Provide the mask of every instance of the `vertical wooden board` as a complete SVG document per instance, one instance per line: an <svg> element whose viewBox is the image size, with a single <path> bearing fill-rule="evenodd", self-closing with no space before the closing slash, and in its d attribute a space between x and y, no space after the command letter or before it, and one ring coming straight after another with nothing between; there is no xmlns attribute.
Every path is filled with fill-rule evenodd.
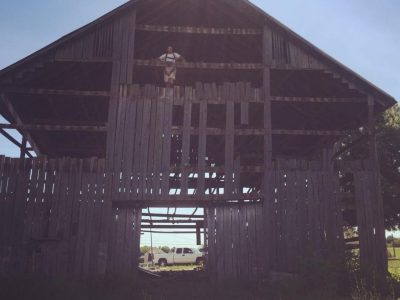
<svg viewBox="0 0 400 300"><path fill-rule="evenodd" d="M226 106L226 111L225 146L225 185L224 189L225 199L229 200L232 198L233 186L234 148L234 103L232 98L234 97L234 89L232 85L231 85L228 90Z"/></svg>
<svg viewBox="0 0 400 300"><path fill-rule="evenodd" d="M120 93L118 101L118 106L117 125L115 135L116 133L116 141L113 160L114 160L114 173L119 174L120 179L124 178L125 174L121 173L124 164L123 157L123 150L125 147L124 142L124 134L126 129L127 115L127 105L128 107L127 98L128 89L127 85L120 85ZM115 191L118 191L114 197L115 200L120 200L124 190L124 188L121 184L121 180L117 180L118 184L114 187Z"/></svg>
<svg viewBox="0 0 400 300"><path fill-rule="evenodd" d="M257 254L256 250L257 244L257 234L256 229L257 231L256 222L256 216L255 212L256 206L253 204L248 204L246 210L247 217L248 243L248 249L249 255L248 253L249 261L249 278L254 279L258 278L257 277L257 273L258 267L257 263L258 261L256 256Z"/></svg>
<svg viewBox="0 0 400 300"><path fill-rule="evenodd" d="M165 122L164 117L165 119L165 106L164 102L159 102L158 100L157 107L157 118L155 135L156 139L155 141L154 162L154 172L153 179L154 177L153 185L154 195L156 199L159 199L161 195L160 190L161 190L161 186L163 167L163 142L164 136L163 129Z"/></svg>
<svg viewBox="0 0 400 300"><path fill-rule="evenodd" d="M226 206L221 208L223 212L223 226L224 230L223 239L223 248L224 270L224 278L229 279L234 278L233 267L233 256L232 243L233 245L232 236L232 206Z"/></svg>
<svg viewBox="0 0 400 300"><path fill-rule="evenodd" d="M132 186L133 168L132 166L133 162L135 137L136 109L136 104L137 102L130 99L128 109L129 110L128 115L127 121L128 123L125 130L125 143L123 159L124 163L123 169L122 174L123 172L123 182L122 186L125 188L125 192L122 198L123 200L127 200L131 199L132 195L132 189L131 191Z"/></svg>
<svg viewBox="0 0 400 300"><path fill-rule="evenodd" d="M105 208L106 196L106 182L105 165L105 161L103 158L101 165L101 172L98 176L102 179L99 180L98 195L98 220L99 218L98 224L97 231L98 229L97 245L95 250L97 259L95 269L96 267L96 275L106 275L102 272L106 272L102 268L102 264L106 257L106 250L103 249L102 238L102 231L105 220L103 220Z"/></svg>
<svg viewBox="0 0 400 300"><path fill-rule="evenodd" d="M208 106L206 101L200 101L200 110L199 131L199 135L198 158L198 173L197 190L196 192L199 199L205 195L205 178L206 156L206 142L207 138L206 134L207 120L207 106Z"/></svg>
<svg viewBox="0 0 400 300"><path fill-rule="evenodd" d="M250 273L249 272L249 263L250 265L249 256L249 246L248 233L247 214L246 210L247 206L245 205L240 205L239 208L239 219L240 229L239 233L240 243L240 260L239 265L240 263L240 269L239 273L242 279L243 278L249 278Z"/></svg>
<svg viewBox="0 0 400 300"><path fill-rule="evenodd" d="M7 188L7 192L6 190L7 195L5 200L5 209L6 213L3 217L5 222L5 230L6 228L4 239L5 237L5 243L8 247L12 247L12 237L14 233L14 229L12 226L13 208L15 199L16 185L17 176L16 175L16 164L18 163L18 159L12 159L10 169L8 173Z"/></svg>
<svg viewBox="0 0 400 300"><path fill-rule="evenodd" d="M165 113L163 130L163 143L162 160L163 167L162 190L162 197L167 198L169 194L169 187L170 167L171 147L172 125L173 103L173 99L166 99L165 104Z"/></svg>
<svg viewBox="0 0 400 300"><path fill-rule="evenodd" d="M242 100L240 104L240 112L241 110L240 121L241 125L249 125L249 103L246 101Z"/></svg>
<svg viewBox="0 0 400 300"><path fill-rule="evenodd" d="M120 25L120 39L119 41L121 49L120 60L121 63L120 80L121 83L127 83L127 75L128 61L128 57L129 31L130 31L129 24L129 16L128 14L124 14L120 16L121 27Z"/></svg>
<svg viewBox="0 0 400 300"><path fill-rule="evenodd" d="M287 250L286 246L287 230L287 201L288 203L287 194L287 187L285 175L286 175L287 171L279 171L279 187L280 191L279 196L280 196L279 200L278 211L278 234L279 232L277 247L277 258L278 270L283 272L287 271Z"/></svg>
<svg viewBox="0 0 400 300"><path fill-rule="evenodd" d="M141 152L142 136L144 115L143 112L145 100L139 97L137 107L137 117L136 122L135 141L134 147L133 164L133 178L131 187L132 193L132 198L137 199L139 190L141 185L140 177L141 178L140 172L141 168Z"/></svg>
<svg viewBox="0 0 400 300"><path fill-rule="evenodd" d="M116 241L114 245L111 246L115 248L113 259L115 268L113 273L116 275L121 274L123 273L125 262L126 264L124 253L124 244L125 232L126 218L127 210L125 209L118 208L118 218L116 224Z"/></svg>
<svg viewBox="0 0 400 300"><path fill-rule="evenodd" d="M24 242L28 242L31 237L32 233L33 219L35 195L35 191L38 174L38 162L36 158L33 162L33 164L30 177L29 189L29 193L27 201L26 220L24 234Z"/></svg>
<svg viewBox="0 0 400 300"><path fill-rule="evenodd" d="M206 212L207 220L207 239L208 237L207 244L208 248L207 255L208 255L207 259L206 270L210 277L211 278L216 279L216 256L216 252L215 237L216 239L215 232L216 228L215 219L215 208L207 208L207 214Z"/></svg>
<svg viewBox="0 0 400 300"><path fill-rule="evenodd" d="M108 169L113 169L114 152L116 131L117 125L118 105L119 105L118 101L119 89L121 81L120 82L121 61L120 63L121 49L121 44L120 42L121 38L120 29L121 25L120 22L120 18L115 18L113 26L113 64L112 69L110 97L110 102L108 114L108 120L107 143L107 153Z"/></svg>
<svg viewBox="0 0 400 300"><path fill-rule="evenodd" d="M150 120L150 115L151 103L150 99L151 87L147 86L147 95L145 95L143 111L143 125L141 139L140 155L141 159L140 161L139 184L139 199L146 199L146 181L148 173L148 168L147 164L148 156L149 136Z"/></svg>
<svg viewBox="0 0 400 300"><path fill-rule="evenodd" d="M67 159L63 160L59 162L57 176L61 178L58 182L58 187L55 186L55 190L56 194L53 196L57 198L57 202L54 208L54 214L51 215L54 220L55 228L53 233L59 247L55 249L56 253L53 262L53 272L60 276L65 276L70 271L68 268L72 268L72 264L69 259L73 252L69 247L70 243L69 236L71 231L70 227L71 225L69 220L70 212L70 206L73 198L68 194L72 192L70 181L73 175L71 171L72 165L74 164L74 160Z"/></svg>
<svg viewBox="0 0 400 300"><path fill-rule="evenodd" d="M266 267L265 258L268 254L266 245L267 239L265 232L263 217L263 207L264 203L259 203L255 204L255 236L256 240L255 245L255 262L257 269L256 274L258 279L267 273L265 273Z"/></svg>
<svg viewBox="0 0 400 300"><path fill-rule="evenodd" d="M148 135L149 135L148 158L147 164L148 168L148 174L147 176L146 189L150 200L154 195L154 190L153 190L155 178L154 179L155 171L155 157L157 152L155 147L156 139L157 139L156 132L157 115L158 103L158 99L151 97L150 122L150 126Z"/></svg>
<svg viewBox="0 0 400 300"><path fill-rule="evenodd" d="M137 207L134 211L134 232L133 247L132 251L133 255L133 263L134 271L137 275L137 268L139 260L140 254L141 256L140 249L141 229L142 209Z"/></svg>
<svg viewBox="0 0 400 300"><path fill-rule="evenodd" d="M23 237L25 217L26 202L28 187L28 183L29 177L28 171L26 171L21 167L17 175L17 187L15 194L15 199L13 215L13 221L12 228L14 228L13 239L12 243L14 246L14 255L15 259L13 262L17 273L22 273L25 263L26 254L23 250ZM0 242L3 246L3 242L1 239ZM0 203L2 200L0 194ZM0 167L0 175L1 173L1 165ZM21 162L22 165L25 162Z"/></svg>
<svg viewBox="0 0 400 300"><path fill-rule="evenodd" d="M86 221L87 215L89 178L88 174L84 171L82 171L82 179L80 188L79 205L79 212L78 227L76 247L74 267L74 272L75 276L83 276L83 266L85 243Z"/></svg>
<svg viewBox="0 0 400 300"><path fill-rule="evenodd" d="M128 35L127 56L127 80L128 84L133 82L134 62L135 43L136 23L136 10L133 10L129 15L129 26Z"/></svg>
<svg viewBox="0 0 400 300"><path fill-rule="evenodd" d="M257 218L258 222L256 223L263 227L262 234L258 233L262 243L263 243L264 249L258 248L258 254L262 253L261 258L260 256L261 262L260 263L263 269L263 271L266 275L271 269L271 263L273 260L273 250L275 246L274 240L273 229L275 222L275 190L274 175L273 171L269 170L265 170L263 180L263 187L262 191L264 196L263 201L261 205L261 217L258 212ZM258 247L260 247L260 243L258 243Z"/></svg>
<svg viewBox="0 0 400 300"><path fill-rule="evenodd" d="M264 127L265 131L264 140L264 164L266 168L270 168L272 164L272 128L271 105L271 101L270 97L271 93L270 67L272 63L272 43L271 39L272 33L270 29L265 24L263 31L263 62L265 65L263 75L263 88L264 110Z"/></svg>
<svg viewBox="0 0 400 300"><path fill-rule="evenodd" d="M95 242L95 235L94 220L95 208L96 186L96 175L98 160L92 159L90 163L90 170L88 174L89 180L87 202L87 210L85 222L86 222L85 229L85 237L83 267L83 273L85 277L91 277L94 275L90 271L90 267L91 261L93 257L92 247Z"/></svg>
<svg viewBox="0 0 400 300"><path fill-rule="evenodd" d="M181 196L183 197L187 196L188 192L188 180L189 174L187 170L189 166L189 162L190 156L189 157L190 145L190 133L191 125L192 105L191 98L192 88L185 88L184 112L183 132L182 145L182 150L181 173Z"/></svg>
<svg viewBox="0 0 400 300"><path fill-rule="evenodd" d="M298 202L298 207L297 211L298 217L298 222L297 226L299 239L298 248L299 253L298 254L299 258L304 257L308 246L308 240L307 233L308 229L307 222L307 209L308 203L306 187L307 181L306 171L297 171L297 180Z"/></svg>
<svg viewBox="0 0 400 300"><path fill-rule="evenodd" d="M354 180L355 190L356 204L357 220L359 240L360 252L360 264L362 267L366 266L369 262L370 256L370 252L368 234L368 225L366 219L365 213L364 192L364 175L362 171L354 172Z"/></svg>
<svg viewBox="0 0 400 300"><path fill-rule="evenodd" d="M224 269L225 258L224 257L224 233L225 235L224 228L223 209L219 208L216 208L216 238L215 251L216 259L215 257L216 263L216 268L217 280L220 280L225 278Z"/></svg>
<svg viewBox="0 0 400 300"><path fill-rule="evenodd" d="M38 171L39 172L38 177L38 179L36 185L36 197L34 215L34 222L33 226L32 235L34 238L39 239L43 238L42 233L42 227L43 203L43 193L45 178L45 169L44 171L45 158L41 159L40 159Z"/></svg>
<svg viewBox="0 0 400 300"><path fill-rule="evenodd" d="M298 242L297 214L298 191L297 180L297 171L292 171L287 173L289 174L287 180L287 192L286 221L287 226L286 231L286 246L288 258L287 265L288 271L294 272L298 254L297 250Z"/></svg>
<svg viewBox="0 0 400 300"><path fill-rule="evenodd" d="M240 272L239 266L240 258L241 260L240 253L240 238L239 234L240 230L239 215L239 206L237 205L233 205L232 207L231 218L231 224L232 246L232 276L235 280L240 278L239 270Z"/></svg>

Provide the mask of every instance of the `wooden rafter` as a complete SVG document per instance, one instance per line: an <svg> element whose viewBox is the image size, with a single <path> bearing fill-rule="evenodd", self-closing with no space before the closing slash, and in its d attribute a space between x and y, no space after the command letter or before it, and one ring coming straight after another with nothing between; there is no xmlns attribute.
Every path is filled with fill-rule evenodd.
<svg viewBox="0 0 400 300"><path fill-rule="evenodd" d="M80 96L101 97L109 97L110 93L107 91L94 91L72 90L68 90L48 89L26 88L1 88L0 92L7 93L27 94L36 95L52 95L75 96Z"/></svg>
<svg viewBox="0 0 400 300"><path fill-rule="evenodd" d="M23 125L23 122L16 111L15 111L14 107L8 97L4 93L0 93L0 98L1 100L4 104L11 117L12 117L16 125ZM34 141L31 135L23 129L20 129L21 134L26 137L29 143L35 151L36 155L40 155L40 151L38 147Z"/></svg>
<svg viewBox="0 0 400 300"><path fill-rule="evenodd" d="M59 125L25 124L0 124L0 128L5 129L12 129L32 131L73 131L96 132L106 132L107 128L106 126L96 126L74 125Z"/></svg>
<svg viewBox="0 0 400 300"><path fill-rule="evenodd" d="M191 34L200 34L223 35L259 35L263 33L260 29L252 28L223 28L201 27L179 26L155 25L151 25L139 24L135 26L137 30L145 31L164 32L184 33Z"/></svg>
<svg viewBox="0 0 400 300"><path fill-rule="evenodd" d="M191 69L233 69L246 70L244 69L252 70L263 69L263 64L259 63L217 63L195 62L179 62L176 66L180 68ZM166 65L161 61L155 60L151 60L135 59L134 64L138 66L164 67Z"/></svg>

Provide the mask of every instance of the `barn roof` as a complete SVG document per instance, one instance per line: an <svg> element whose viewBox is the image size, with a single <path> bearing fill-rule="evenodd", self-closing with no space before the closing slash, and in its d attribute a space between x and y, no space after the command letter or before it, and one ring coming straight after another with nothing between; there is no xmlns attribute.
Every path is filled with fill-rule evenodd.
<svg viewBox="0 0 400 300"><path fill-rule="evenodd" d="M172 42L192 56L180 70L176 85L190 87L197 83L222 85L225 81L248 83L252 88L259 89L263 86L263 32L271 32L270 42L273 59L271 67L271 96L277 97L273 105L272 125L280 129L296 125L325 130L358 128L364 124L367 116L365 109L367 96L372 96L375 100L373 112L377 114L397 103L395 99L301 37L247 0L133 0L124 4L94 21L68 34L40 50L0 71L0 113L28 138L36 152L53 157L65 156L80 157L96 156L104 157L106 150L107 130L109 119L110 89L114 56L118 45L114 36L124 18L133 24L131 16L136 15L134 55L135 70L132 82L142 86L148 84L161 86L159 66L152 65L160 50L160 45ZM322 138L292 136L290 148L304 148ZM309 98L300 107L280 101L279 96ZM314 101L315 97L331 97L339 99L335 103L325 104L323 111L318 107L322 100ZM343 104L341 98L358 98L362 103ZM279 144L287 145L288 138L278 134L274 137ZM223 35L213 33L209 30L222 30ZM168 10L174 12L175 19L166 14ZM230 29L241 31L237 35L230 33ZM182 29L190 32L182 38ZM206 34L193 34L197 29ZM151 11L161 6L160 12ZM318 124L319 120L323 120L325 124Z"/></svg>
<svg viewBox="0 0 400 300"><path fill-rule="evenodd" d="M354 82L365 89L365 91L377 97L385 103L386 109L397 103L396 99L361 76L332 57L299 35L254 4L247 0L232 0L232 2L240 2L254 10L255 13L262 15L267 23L276 29L282 31L287 37L295 42L329 65L334 69L342 74L349 80ZM33 60L47 53L53 49L67 42L84 34L94 27L112 18L117 16L134 7L141 0L131 0L90 23L62 37L54 42L32 54L9 66L0 71L0 79L8 75L15 70L23 66Z"/></svg>

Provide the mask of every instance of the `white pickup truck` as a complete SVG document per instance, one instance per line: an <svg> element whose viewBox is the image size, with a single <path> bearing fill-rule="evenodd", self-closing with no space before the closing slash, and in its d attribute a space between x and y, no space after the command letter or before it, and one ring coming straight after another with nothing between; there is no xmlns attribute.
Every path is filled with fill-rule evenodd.
<svg viewBox="0 0 400 300"><path fill-rule="evenodd" d="M183 248L177 248L169 253L154 253L154 262L161 266L171 265L176 264L196 264L200 265L204 263L205 259L203 254L198 249L194 248L185 247Z"/></svg>

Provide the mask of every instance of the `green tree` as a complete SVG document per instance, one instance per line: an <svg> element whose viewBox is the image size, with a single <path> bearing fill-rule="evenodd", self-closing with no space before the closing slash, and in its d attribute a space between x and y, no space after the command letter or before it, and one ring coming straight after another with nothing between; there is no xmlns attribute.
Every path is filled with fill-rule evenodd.
<svg viewBox="0 0 400 300"><path fill-rule="evenodd" d="M158 248L160 249L166 253L169 253L170 252L170 248L167 246L163 246Z"/></svg>
<svg viewBox="0 0 400 300"><path fill-rule="evenodd" d="M140 252L143 254L149 251L150 250L150 246L145 245L140 247Z"/></svg>
<svg viewBox="0 0 400 300"><path fill-rule="evenodd" d="M396 105L384 113L377 123L377 136L378 158L379 158L382 183L382 188L384 207L386 229L394 229L400 225L400 105Z"/></svg>

